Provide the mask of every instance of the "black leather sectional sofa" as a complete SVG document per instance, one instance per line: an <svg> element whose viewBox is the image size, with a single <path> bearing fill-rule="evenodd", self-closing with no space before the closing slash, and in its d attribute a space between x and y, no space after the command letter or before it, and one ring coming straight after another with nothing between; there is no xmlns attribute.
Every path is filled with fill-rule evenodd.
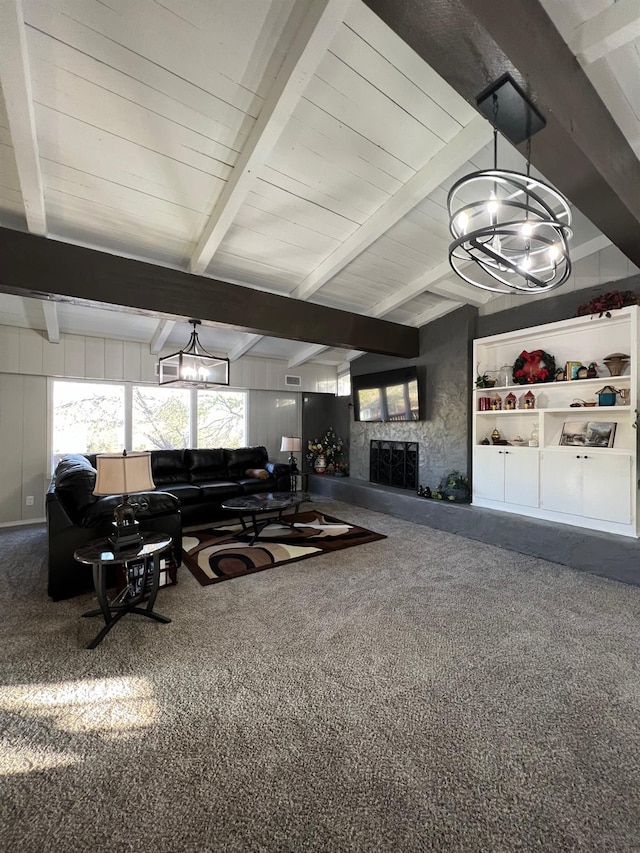
<svg viewBox="0 0 640 853"><path fill-rule="evenodd" d="M234 449L192 449L151 451L151 465L156 491L144 494L146 508L140 508L137 513L141 529L168 533L174 541L173 556L177 566L181 561L181 532L183 526L202 524L229 516L220 506L225 499L255 492L288 491L290 486L289 465L270 462L265 446ZM99 497L93 495L96 474L95 455L70 455L63 458L58 465L46 497L46 508L48 539L48 593L55 600L64 599L92 589L91 569L76 562L73 557L74 550L96 539L110 534L114 508L121 500L119 496Z"/></svg>

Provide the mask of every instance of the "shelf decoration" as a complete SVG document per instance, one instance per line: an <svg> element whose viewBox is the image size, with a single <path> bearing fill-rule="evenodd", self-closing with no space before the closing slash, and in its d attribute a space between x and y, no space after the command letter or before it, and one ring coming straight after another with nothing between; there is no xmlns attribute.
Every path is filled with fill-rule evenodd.
<svg viewBox="0 0 640 853"><path fill-rule="evenodd" d="M505 410L515 410L516 406L517 398L511 391L505 398L504 404Z"/></svg>
<svg viewBox="0 0 640 853"><path fill-rule="evenodd" d="M617 422L564 422L560 442L560 446L571 446L587 448L613 448Z"/></svg>
<svg viewBox="0 0 640 853"><path fill-rule="evenodd" d="M522 351L513 366L513 379L516 384L532 384L536 383L549 382L554 380L556 371L555 358L551 355L542 350L536 350L531 352Z"/></svg>
<svg viewBox="0 0 640 853"><path fill-rule="evenodd" d="M523 408L526 410L530 410L535 408L535 404L536 400L535 396L530 390L523 396Z"/></svg>
<svg viewBox="0 0 640 853"><path fill-rule="evenodd" d="M502 410L502 399L499 394L495 393L491 398L491 410L498 411Z"/></svg>

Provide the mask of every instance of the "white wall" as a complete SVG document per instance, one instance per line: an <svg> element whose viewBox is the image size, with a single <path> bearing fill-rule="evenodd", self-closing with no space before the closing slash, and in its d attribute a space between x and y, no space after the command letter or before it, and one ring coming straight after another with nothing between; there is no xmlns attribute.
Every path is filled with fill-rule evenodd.
<svg viewBox="0 0 640 853"><path fill-rule="evenodd" d="M155 372L156 356L151 355L148 344L87 336L62 335L60 344L49 344L42 332L10 326L0 326L0 464L0 524L44 519L44 496L50 479L49 470L47 377L78 378L157 383ZM329 365L308 364L291 371L285 361L245 357L231 364L231 386L249 390L247 433L247 444L265 444L273 461L287 461L279 449L282 435L301 435L300 391L331 390L326 386L336 382L336 368ZM283 378L290 373L301 376L303 384L299 390L288 389ZM34 496L34 506L26 506L26 496Z"/></svg>

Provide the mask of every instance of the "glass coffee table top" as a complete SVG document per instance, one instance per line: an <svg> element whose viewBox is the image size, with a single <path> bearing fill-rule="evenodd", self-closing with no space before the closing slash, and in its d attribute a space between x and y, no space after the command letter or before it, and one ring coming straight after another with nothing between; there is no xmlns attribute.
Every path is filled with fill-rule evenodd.
<svg viewBox="0 0 640 853"><path fill-rule="evenodd" d="M310 497L307 493L299 492L275 492L271 493L264 493L252 494L233 498L223 501L221 505L223 509L244 511L249 513L276 510L282 510L289 507L294 507L304 502L310 501Z"/></svg>

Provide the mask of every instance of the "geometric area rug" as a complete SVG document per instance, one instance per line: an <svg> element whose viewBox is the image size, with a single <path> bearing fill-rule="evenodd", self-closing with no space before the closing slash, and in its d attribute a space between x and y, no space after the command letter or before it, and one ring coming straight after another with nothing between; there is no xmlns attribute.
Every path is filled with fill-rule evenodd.
<svg viewBox="0 0 640 853"><path fill-rule="evenodd" d="M243 530L240 524L227 524L222 527L207 526L182 533L183 561L201 585L212 584L350 547L384 539L385 536L326 515L317 511L310 511L285 516L288 522L295 525L294 529L279 524L276 519L263 529L259 539L252 545L248 545L252 534Z"/></svg>

